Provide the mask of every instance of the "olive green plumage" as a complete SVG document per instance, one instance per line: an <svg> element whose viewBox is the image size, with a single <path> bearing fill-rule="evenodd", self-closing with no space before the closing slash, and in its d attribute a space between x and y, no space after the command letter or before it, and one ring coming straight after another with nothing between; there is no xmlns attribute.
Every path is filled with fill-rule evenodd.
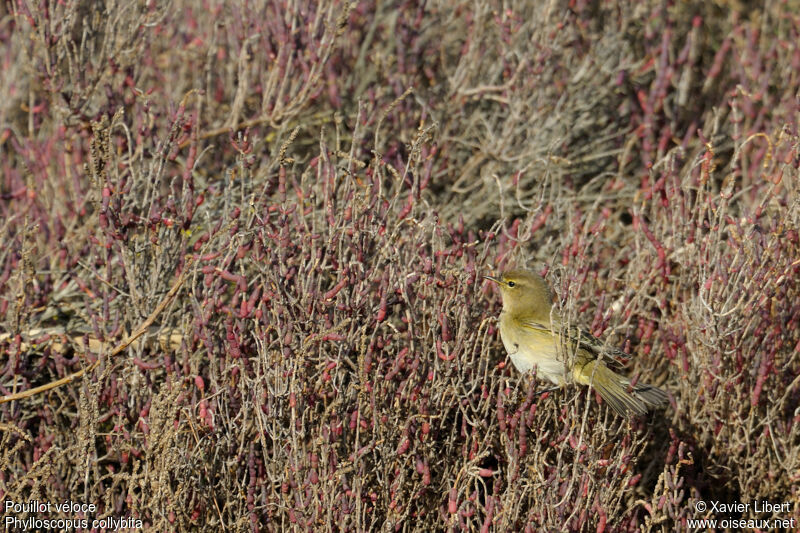
<svg viewBox="0 0 800 533"><path fill-rule="evenodd" d="M669 401L666 393L657 387L638 383L631 388L630 381L609 368L603 360L614 360L627 359L627 355L618 349L606 346L603 342L586 332L574 327L563 330L560 316L553 307L549 287L541 276L525 270L509 270L499 277L485 276L499 285L502 294L503 310L498 321L502 341L515 367L523 373L537 366L537 376L544 377L559 387L572 382L592 386L617 413L624 417L645 414L649 409L665 405ZM563 348L575 353L573 368L568 370Z"/></svg>

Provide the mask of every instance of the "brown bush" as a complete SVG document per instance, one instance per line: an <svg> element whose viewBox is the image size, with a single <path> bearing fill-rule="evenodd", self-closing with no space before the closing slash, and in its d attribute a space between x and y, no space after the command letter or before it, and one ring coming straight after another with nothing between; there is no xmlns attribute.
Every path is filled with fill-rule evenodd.
<svg viewBox="0 0 800 533"><path fill-rule="evenodd" d="M696 518L798 518L800 338L800 222L798 170L798 21L790 7L629 3L509 8L491 2L387 5L297 2L257 5L174 3L5 3L0 6L0 40L6 61L0 109L2 243L0 257L0 494L5 501L95 504L95 511L5 511L4 518L130 518L153 530L250 530L579 531L688 529ZM667 389L675 400L666 411L633 422L619 419L586 388L570 387L542 395L542 384L509 368L495 328L500 301L481 277L513 263L548 273L563 315L634 354L629 373ZM696 502L751 503L755 500L793 505L767 514L700 512Z"/></svg>

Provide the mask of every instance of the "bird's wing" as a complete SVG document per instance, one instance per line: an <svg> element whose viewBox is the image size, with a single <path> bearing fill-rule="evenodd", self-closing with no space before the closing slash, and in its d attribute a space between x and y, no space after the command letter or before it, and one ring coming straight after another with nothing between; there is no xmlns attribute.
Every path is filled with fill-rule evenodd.
<svg viewBox="0 0 800 533"><path fill-rule="evenodd" d="M527 329L539 332L551 334L551 327L529 319L520 320L521 325Z"/></svg>
<svg viewBox="0 0 800 533"><path fill-rule="evenodd" d="M577 349L582 349L589 353L593 359L603 357L622 365L626 364L630 360L630 356L623 351L602 341L586 331L574 326L570 326L566 331L566 340ZM552 334L551 327L532 320L522 320L521 323L527 329L548 334Z"/></svg>
<svg viewBox="0 0 800 533"><path fill-rule="evenodd" d="M602 356L620 364L625 364L630 360L630 356L623 351L597 338L586 331L576 327L570 327L568 335L571 342L575 343L581 348L598 358Z"/></svg>

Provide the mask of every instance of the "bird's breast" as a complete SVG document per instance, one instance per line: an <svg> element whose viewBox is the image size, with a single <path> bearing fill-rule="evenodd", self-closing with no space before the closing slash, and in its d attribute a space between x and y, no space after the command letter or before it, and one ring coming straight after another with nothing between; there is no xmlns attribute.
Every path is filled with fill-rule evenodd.
<svg viewBox="0 0 800 533"><path fill-rule="evenodd" d="M558 351L555 343L555 339L550 332L533 330L519 325L505 313L502 313L499 321L501 338L505 348L515 368L522 373L529 372L535 365L537 369L537 376L547 379L557 385L563 385L566 380L565 364L558 356Z"/></svg>

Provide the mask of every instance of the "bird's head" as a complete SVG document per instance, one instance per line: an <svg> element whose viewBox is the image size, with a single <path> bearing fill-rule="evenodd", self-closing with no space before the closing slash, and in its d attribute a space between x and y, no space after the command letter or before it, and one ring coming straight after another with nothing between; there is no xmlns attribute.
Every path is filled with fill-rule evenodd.
<svg viewBox="0 0 800 533"><path fill-rule="evenodd" d="M499 286L502 297L504 311L513 315L535 317L549 322L549 318L552 305L552 297L548 285L541 276L533 272L525 270L510 270L502 273L499 277L489 276L484 276L484 278L494 282Z"/></svg>

